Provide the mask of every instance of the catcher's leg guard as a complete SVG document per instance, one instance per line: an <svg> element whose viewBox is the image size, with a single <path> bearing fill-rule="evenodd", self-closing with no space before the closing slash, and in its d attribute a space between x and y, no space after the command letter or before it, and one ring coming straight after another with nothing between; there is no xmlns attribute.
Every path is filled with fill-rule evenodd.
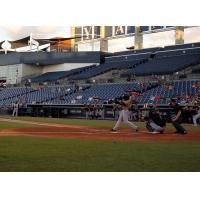
<svg viewBox="0 0 200 200"><path fill-rule="evenodd" d="M154 131L152 127L150 126L150 122L146 122L146 127L149 132L153 132Z"/></svg>

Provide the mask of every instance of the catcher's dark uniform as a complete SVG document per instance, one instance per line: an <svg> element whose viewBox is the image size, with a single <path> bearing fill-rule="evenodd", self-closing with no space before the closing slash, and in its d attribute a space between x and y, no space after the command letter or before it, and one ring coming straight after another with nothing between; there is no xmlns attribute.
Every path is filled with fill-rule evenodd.
<svg viewBox="0 0 200 200"><path fill-rule="evenodd" d="M148 117L146 117L146 128L151 132L158 132L163 133L164 129L166 125L166 120L162 118L158 112L155 111L157 110L150 110L148 114Z"/></svg>

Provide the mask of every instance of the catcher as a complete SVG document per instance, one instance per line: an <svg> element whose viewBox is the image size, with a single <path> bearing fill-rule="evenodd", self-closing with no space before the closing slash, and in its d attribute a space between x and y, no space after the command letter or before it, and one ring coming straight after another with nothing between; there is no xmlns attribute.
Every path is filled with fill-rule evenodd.
<svg viewBox="0 0 200 200"><path fill-rule="evenodd" d="M166 124L166 120L162 118L157 109L155 108L157 107L150 107L150 109L148 114L149 115L145 117L146 123L146 127L150 133L154 134L159 133L163 133L165 129Z"/></svg>

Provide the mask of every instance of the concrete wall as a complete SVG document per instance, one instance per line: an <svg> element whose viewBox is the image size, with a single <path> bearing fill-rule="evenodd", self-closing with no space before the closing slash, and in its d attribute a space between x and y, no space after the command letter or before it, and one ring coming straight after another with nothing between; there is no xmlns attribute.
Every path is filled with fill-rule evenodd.
<svg viewBox="0 0 200 200"><path fill-rule="evenodd" d="M22 64L16 64L12 65L8 65L0 66L0 79L2 80L6 80L6 83L9 84L16 84L20 82L22 77Z"/></svg>
<svg viewBox="0 0 200 200"><path fill-rule="evenodd" d="M100 52L92 51L94 52L89 51L91 52L58 52L60 53L54 52L39 52L23 53L21 59L22 63L29 64L49 65L54 65L64 63L81 63L100 62Z"/></svg>
<svg viewBox="0 0 200 200"><path fill-rule="evenodd" d="M95 64L99 64L97 63L66 63L64 64L54 65L44 66L40 66L25 64L20 64L8 65L0 66L0 79L5 80L6 80L7 84L14 84L19 83L23 80L27 78L31 78L31 77L40 75L44 73L55 71L65 71L82 67L84 67Z"/></svg>
<svg viewBox="0 0 200 200"><path fill-rule="evenodd" d="M176 26L175 33L175 44L177 45L184 44L184 27L182 26Z"/></svg>
<svg viewBox="0 0 200 200"><path fill-rule="evenodd" d="M89 51L91 52L57 52L32 52L20 53L16 53L0 54L0 66L6 65L23 64L21 63L32 65L48 65L55 64L53 65L64 63L99 63L100 61L100 52L92 51L94 52Z"/></svg>
<svg viewBox="0 0 200 200"><path fill-rule="evenodd" d="M112 52L127 51L125 50L129 51L125 48L129 47L134 46L134 41L135 37L133 36L129 37L115 39L112 39L108 40L108 52Z"/></svg>
<svg viewBox="0 0 200 200"><path fill-rule="evenodd" d="M65 64L54 65L44 66L42 72L43 73L45 73L55 71L67 71L73 69L84 67L95 64L98 64L96 63L63 63Z"/></svg>
<svg viewBox="0 0 200 200"><path fill-rule="evenodd" d="M22 64L22 77L24 77L28 76L33 75L33 76L42 74L43 68L44 67L39 66L24 64Z"/></svg>
<svg viewBox="0 0 200 200"><path fill-rule="evenodd" d="M79 43L78 46L78 51L81 51L79 52L84 51L100 51L100 41L90 41L83 43Z"/></svg>
<svg viewBox="0 0 200 200"><path fill-rule="evenodd" d="M5 65L9 65L20 64L21 62L21 55L18 53L10 53L6 54L0 54L0 64L1 66Z"/></svg>
<svg viewBox="0 0 200 200"><path fill-rule="evenodd" d="M0 79L5 80L6 80L7 84L16 84L21 82L24 78L25 77L36 76L41 74L42 72L42 67L30 65L22 64L15 64L13 65L8 65L0 66Z"/></svg>
<svg viewBox="0 0 200 200"><path fill-rule="evenodd" d="M187 43L193 43L200 42L200 27L195 27L191 28L186 28L184 31L184 42Z"/></svg>

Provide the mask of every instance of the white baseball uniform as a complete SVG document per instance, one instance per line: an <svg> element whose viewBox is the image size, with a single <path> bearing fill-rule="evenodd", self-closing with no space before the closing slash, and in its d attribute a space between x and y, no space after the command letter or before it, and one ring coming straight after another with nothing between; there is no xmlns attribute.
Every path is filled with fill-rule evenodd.
<svg viewBox="0 0 200 200"><path fill-rule="evenodd" d="M194 126L197 126L197 119L199 119L200 117L200 105L198 108L198 113L197 114L193 116L193 122Z"/></svg>
<svg viewBox="0 0 200 200"><path fill-rule="evenodd" d="M113 129L113 130L117 130L119 127L122 121L129 126L134 129L137 130L138 127L127 119L129 119L129 108L131 107L132 103L131 97L128 99L130 100L124 101L123 102L122 108L123 106L122 112L121 110L119 116L118 120L115 125Z"/></svg>

